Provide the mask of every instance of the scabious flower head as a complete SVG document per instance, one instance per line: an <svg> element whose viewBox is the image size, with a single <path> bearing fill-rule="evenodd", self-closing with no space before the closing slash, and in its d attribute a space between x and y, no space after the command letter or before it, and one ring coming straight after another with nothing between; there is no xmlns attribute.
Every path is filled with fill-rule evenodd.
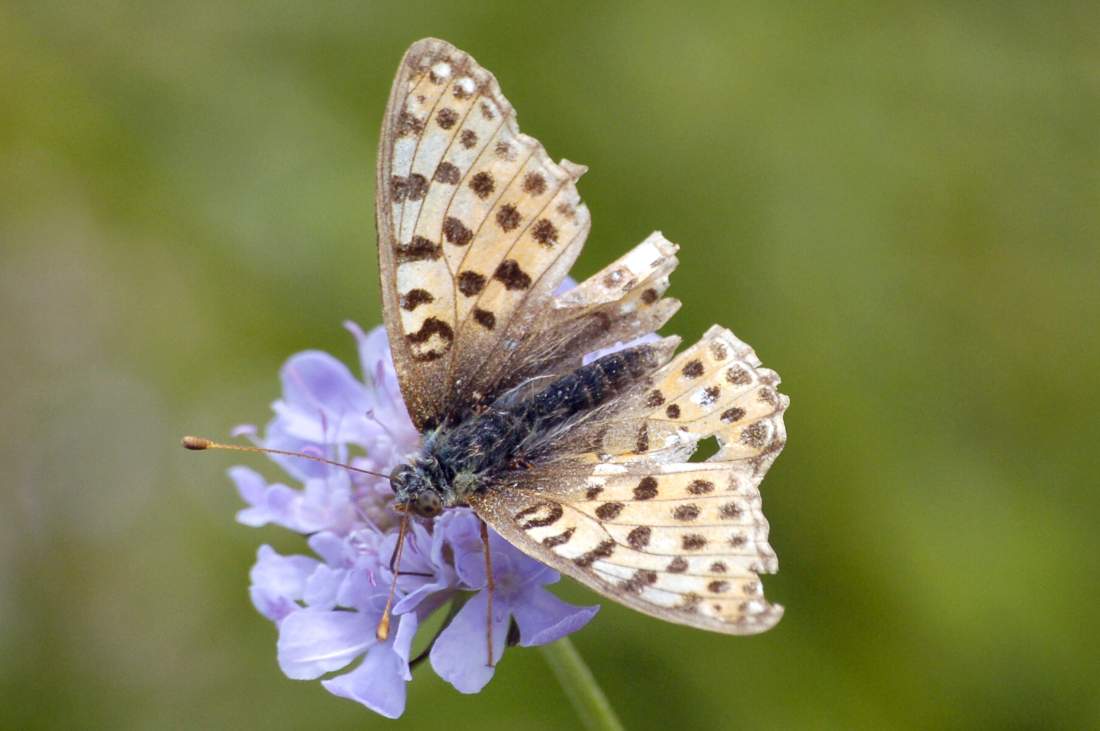
<svg viewBox="0 0 1100 731"><path fill-rule="evenodd" d="M393 509L389 480L298 458L272 456L286 474L286 482L268 483L257 471L237 465L228 471L247 507L237 513L238 521L248 526L277 525L305 536L312 555L281 555L268 545L261 546L251 573L250 595L255 608L278 626L277 656L280 667L290 679L319 679L330 693L354 700L391 719L403 714L417 630L427 617L453 602L460 607L431 645L428 655L434 671L463 693L477 693L488 683L511 638L523 647L550 643L586 625L599 607L577 607L561 601L543 587L560 579L555 571L526 556L493 533L490 537L495 590L491 625L487 617L487 581L479 522L470 509L451 509L433 520L413 519L403 549L390 634L383 642L375 637L393 577L389 564L397 541L398 514ZM418 450L420 438L402 401L385 331L381 326L368 333L348 322L357 341L363 376L356 378L343 363L323 352L308 351L292 356L281 370L282 398L273 404L275 416L262 431L247 425L234 430L266 448L306 452L386 475ZM494 667L487 664L487 631L493 634Z"/></svg>

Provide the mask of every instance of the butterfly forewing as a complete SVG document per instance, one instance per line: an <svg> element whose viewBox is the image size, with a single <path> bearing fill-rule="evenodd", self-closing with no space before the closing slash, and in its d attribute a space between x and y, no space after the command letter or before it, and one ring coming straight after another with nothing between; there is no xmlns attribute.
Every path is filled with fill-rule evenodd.
<svg viewBox="0 0 1100 731"><path fill-rule="evenodd" d="M554 163L536 140L519 132L512 107L503 96L495 79L468 55L443 41L428 39L414 44L406 54L393 86L383 126L378 173L377 223L385 317L402 389L415 423L422 429L440 424L448 415L459 415L491 391L516 347L499 348L502 336L521 314L542 310L580 251L589 227L589 214L577 195L574 182L584 172L581 166Z"/></svg>

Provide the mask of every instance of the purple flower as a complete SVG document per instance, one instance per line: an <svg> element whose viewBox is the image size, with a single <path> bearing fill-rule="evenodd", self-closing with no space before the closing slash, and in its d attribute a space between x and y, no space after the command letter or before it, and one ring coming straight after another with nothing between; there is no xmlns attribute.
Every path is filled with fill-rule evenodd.
<svg viewBox="0 0 1100 731"><path fill-rule="evenodd" d="M490 538L495 586L492 624L487 623L488 592L479 522L469 509L450 510L432 521L413 519L403 549L389 637L383 642L375 637L393 578L390 562L396 545L399 514L394 511L388 480L298 458L272 457L286 473L285 482L268 483L257 471L239 466L228 471L247 507L238 512L236 520L248 526L277 525L306 536L311 555L281 555L269 546L261 546L251 573L250 597L259 612L278 626L277 659L286 676L296 679L318 679L333 694L354 700L391 719L403 714L407 682L411 679L410 650L418 628L429 615L456 600L462 606L431 645L430 662L437 673L464 694L478 692L492 677L494 668L487 666L487 631L492 631L494 664L501 660L513 621L518 629L520 646L550 643L586 625L599 607L576 607L561 601L543 587L560 579L555 571L528 557L494 534ZM263 447L304 452L385 474L417 451L420 439L403 402L384 330L380 326L367 334L350 322L346 326L357 340L362 370L362 381L329 354L310 350L290 357L280 373L284 393L273 405L275 416L262 431L247 425L235 429Z"/></svg>
<svg viewBox="0 0 1100 731"><path fill-rule="evenodd" d="M503 656L511 620L517 623L521 647L550 643L582 627L598 612L598 607L579 608L561 601L542 587L560 580L556 571L514 549L496 534L491 534L494 581L492 630L494 667ZM487 664L487 625L488 595L482 543L477 519L470 512L453 513L446 529L456 548L461 545L463 552L454 563L463 586L481 589L461 609L439 636L430 653L432 668L462 693L478 693L492 677L495 668Z"/></svg>

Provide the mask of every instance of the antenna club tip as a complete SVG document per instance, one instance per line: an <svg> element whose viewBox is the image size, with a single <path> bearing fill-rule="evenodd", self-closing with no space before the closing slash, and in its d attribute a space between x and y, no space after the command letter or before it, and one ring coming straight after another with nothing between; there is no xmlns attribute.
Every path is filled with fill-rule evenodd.
<svg viewBox="0 0 1100 731"><path fill-rule="evenodd" d="M388 614L383 616L376 629L376 637L378 641L384 641L388 638L390 625L390 618Z"/></svg>
<svg viewBox="0 0 1100 731"><path fill-rule="evenodd" d="M189 450L200 451L208 449L213 443L211 440L199 437L191 436L185 436L181 441L183 447Z"/></svg>

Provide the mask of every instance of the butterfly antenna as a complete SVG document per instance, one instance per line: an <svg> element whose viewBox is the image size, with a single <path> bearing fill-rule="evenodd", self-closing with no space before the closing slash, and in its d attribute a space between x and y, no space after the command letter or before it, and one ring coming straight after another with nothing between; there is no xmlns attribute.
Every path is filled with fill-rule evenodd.
<svg viewBox="0 0 1100 731"><path fill-rule="evenodd" d="M399 573L395 568L390 589L382 616L376 628L376 636L379 641L385 641L389 634L393 602L396 592ZM410 519L408 512L404 512L399 527L396 547L392 562L394 566L399 567L405 539L408 529Z"/></svg>
<svg viewBox="0 0 1100 731"><path fill-rule="evenodd" d="M336 461L302 452L233 444L220 443L204 438L192 436L185 436L182 440L182 446L187 449L195 451L214 450L222 450L271 454L301 458L342 468L351 471L388 479L388 475L356 467Z"/></svg>

